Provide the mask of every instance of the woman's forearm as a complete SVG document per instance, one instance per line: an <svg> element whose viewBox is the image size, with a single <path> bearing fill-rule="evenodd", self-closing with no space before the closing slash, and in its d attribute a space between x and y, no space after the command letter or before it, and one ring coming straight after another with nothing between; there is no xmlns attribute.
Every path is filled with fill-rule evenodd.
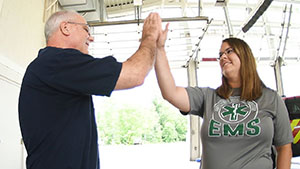
<svg viewBox="0 0 300 169"><path fill-rule="evenodd" d="M169 102L180 110L186 112L188 112L190 108L188 97L186 90L182 87L180 87L176 86L175 81L172 75L170 68L165 51L164 49L158 49L157 54L156 62L155 64L155 68L157 79L163 98Z"/></svg>

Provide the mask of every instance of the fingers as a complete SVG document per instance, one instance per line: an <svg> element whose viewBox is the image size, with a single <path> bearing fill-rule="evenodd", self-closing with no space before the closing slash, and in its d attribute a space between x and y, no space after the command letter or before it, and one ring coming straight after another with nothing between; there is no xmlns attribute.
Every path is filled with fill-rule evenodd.
<svg viewBox="0 0 300 169"><path fill-rule="evenodd" d="M169 29L169 23L167 23L164 30L162 32L163 34L167 34L168 30L169 31L168 27Z"/></svg>
<svg viewBox="0 0 300 169"><path fill-rule="evenodd" d="M147 18L146 18L144 22L144 26L148 26L155 27L157 30L158 28L161 29L161 19L158 13L150 13Z"/></svg>
<svg viewBox="0 0 300 169"><path fill-rule="evenodd" d="M159 49L163 49L165 45L167 37L168 32L169 28L168 30L169 24L170 23L167 23L164 30L162 30L157 41L157 48Z"/></svg>
<svg viewBox="0 0 300 169"><path fill-rule="evenodd" d="M146 19L144 21L142 37L142 41L149 38L155 41L157 41L158 38L162 31L161 23L161 19L158 13L153 13L155 12L151 13L150 13Z"/></svg>
<svg viewBox="0 0 300 169"><path fill-rule="evenodd" d="M145 19L144 23L143 32L145 36L144 37L148 35L152 34L157 41L158 46L164 46L164 44L166 40L168 31L169 31L169 23L167 23L164 30L163 30L161 25L162 23L162 21L158 13L153 12L148 15L149 16Z"/></svg>
<svg viewBox="0 0 300 169"><path fill-rule="evenodd" d="M147 24L161 24L161 19L158 13L154 12L151 12L145 20L144 23L147 22Z"/></svg>

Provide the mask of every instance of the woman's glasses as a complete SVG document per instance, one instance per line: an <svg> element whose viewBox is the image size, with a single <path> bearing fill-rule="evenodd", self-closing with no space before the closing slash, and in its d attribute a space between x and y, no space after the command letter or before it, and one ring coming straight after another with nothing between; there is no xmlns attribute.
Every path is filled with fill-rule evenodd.
<svg viewBox="0 0 300 169"><path fill-rule="evenodd" d="M230 47L228 48L223 52L219 52L219 57L218 59L219 61L224 54L227 56L228 56L233 53L235 52L233 48Z"/></svg>

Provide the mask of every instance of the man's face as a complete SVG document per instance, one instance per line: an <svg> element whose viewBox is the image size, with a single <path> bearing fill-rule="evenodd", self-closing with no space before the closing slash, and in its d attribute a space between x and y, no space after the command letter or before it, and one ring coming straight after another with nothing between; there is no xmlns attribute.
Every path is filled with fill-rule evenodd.
<svg viewBox="0 0 300 169"><path fill-rule="evenodd" d="M73 20L66 23L70 24L72 30L70 31L71 33L70 39L71 41L72 47L82 52L83 53L88 54L88 48L90 43L94 41L94 39L90 34L90 30L85 20L82 16L78 15L75 20Z"/></svg>

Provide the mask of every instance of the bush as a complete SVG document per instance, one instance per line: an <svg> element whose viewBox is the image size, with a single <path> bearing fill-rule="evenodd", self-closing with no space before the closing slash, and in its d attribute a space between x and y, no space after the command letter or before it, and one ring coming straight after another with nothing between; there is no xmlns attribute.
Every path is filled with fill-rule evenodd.
<svg viewBox="0 0 300 169"><path fill-rule="evenodd" d="M130 145L140 143L158 143L165 142L186 141L187 121L185 117L181 115L178 110L170 110L170 104L161 99L153 99L153 104L152 108L144 108L140 106L114 104L112 100L109 100L104 107L107 109L102 112L100 112L98 116L98 130L99 136L103 143L108 145L113 144L121 144Z"/></svg>

